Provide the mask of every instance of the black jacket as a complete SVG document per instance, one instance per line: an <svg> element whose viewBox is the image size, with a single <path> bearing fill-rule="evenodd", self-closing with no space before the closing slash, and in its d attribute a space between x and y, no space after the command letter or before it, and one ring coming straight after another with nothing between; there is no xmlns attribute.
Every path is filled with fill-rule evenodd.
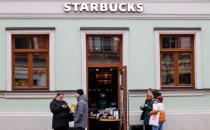
<svg viewBox="0 0 210 130"><path fill-rule="evenodd" d="M52 127L53 129L57 129L63 127L69 127L69 122L68 118L69 114L68 113L70 112L70 108L69 107L65 108L62 107L62 105L66 105L68 104L64 101L59 101L55 99L53 99L53 100L50 104L50 109L53 114Z"/></svg>

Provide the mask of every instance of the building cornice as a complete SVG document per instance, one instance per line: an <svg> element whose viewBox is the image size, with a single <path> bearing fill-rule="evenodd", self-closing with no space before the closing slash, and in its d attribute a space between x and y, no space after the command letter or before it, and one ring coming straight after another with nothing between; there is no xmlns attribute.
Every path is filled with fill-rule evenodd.
<svg viewBox="0 0 210 130"><path fill-rule="evenodd" d="M115 19L119 20L126 19L138 20L143 19L178 19L190 19L188 20L197 19L204 19L209 20L210 18L210 3L143 3L144 11L142 12L109 12L109 11L101 13L102 12L84 12L86 11L79 12L75 12L73 11L69 12L65 12L64 9L64 3L66 2L1 2L0 7L0 19ZM122 2L118 0L114 2ZM136 3L141 1L133 1L136 2Z"/></svg>

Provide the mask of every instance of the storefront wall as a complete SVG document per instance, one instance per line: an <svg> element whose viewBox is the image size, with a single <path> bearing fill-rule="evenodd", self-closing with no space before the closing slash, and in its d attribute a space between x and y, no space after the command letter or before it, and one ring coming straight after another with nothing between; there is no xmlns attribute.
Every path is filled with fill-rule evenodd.
<svg viewBox="0 0 210 130"><path fill-rule="evenodd" d="M1 81L1 90L6 90L6 70L7 66L6 57L6 49L5 51L7 41L6 36L6 27L55 27L54 56L55 54L54 63L55 68L54 73L55 79L54 83L55 89L66 90L73 90L81 86L81 79L82 75L81 68L82 68L81 61L81 48L80 31L80 27L128 27L129 29L128 35L129 40L128 47L128 89L146 89L150 87L155 88L155 38L154 27L185 27L183 28L192 27L201 27L201 40L202 76L202 84L201 88L210 88L210 85L208 81L208 77L210 77L210 70L208 66L210 63L210 61L207 57L209 54L208 48L210 48L209 40L209 36L210 31L209 26L209 20L40 20L34 20L0 20L1 32L1 60L3 61L1 65L1 72L3 72L0 79Z"/></svg>
<svg viewBox="0 0 210 130"><path fill-rule="evenodd" d="M200 28L200 35L201 59L201 73L200 90L195 89L189 90L163 90L164 101L167 114L167 121L165 125L166 130L174 130L189 129L193 130L202 129L210 129L208 125L210 122L209 118L210 114L210 104L208 101L210 98L210 84L209 80L210 74L210 59L208 58L210 54L210 36L210 21L209 10L205 8L210 4L199 3L200 5L190 3L194 10L188 10L189 6L184 5L189 3L180 3L173 6L176 3L167 4L145 3L145 11L143 14L121 15L113 16L110 14L102 16L94 15L88 18L85 13L80 16L73 14L66 15L63 11L63 2L43 4L34 2L30 3L22 4L22 6L27 4L29 8L18 9L17 3L7 3L1 4L0 13L0 72L0 121L1 129L6 130L23 130L28 129L33 130L46 130L51 129L51 114L49 110L49 104L55 94L55 90L65 90L66 100L69 104L76 103L76 99L73 96L73 90L80 88L86 89L86 85L83 85L83 72L82 59L83 59L81 35L80 27L96 27L100 28L109 27L121 27L129 28L128 33L128 43L127 68L128 104L129 124L134 125L143 123L139 119L140 112L139 107L144 102L146 89L151 88L156 88L156 51L155 33L154 28L158 27L175 28ZM31 28L43 28L50 27L55 28L54 37L54 51L53 62L50 66L54 65L53 74L53 87L50 86L50 91L40 92L7 92L8 88L7 80L9 66L7 60L8 52L7 48L8 41L6 28L10 27ZM11 5L12 9L2 5ZM161 7L178 7L176 8L163 8ZM163 0L161 2L172 2ZM152 0L148 2L156 2ZM40 7L39 11L36 7ZM202 10L198 7L203 7ZM140 2L137 0L133 2ZM192 2L198 2L195 0ZM7 16L4 14L10 14ZM199 64L195 62L194 64Z"/></svg>
<svg viewBox="0 0 210 130"><path fill-rule="evenodd" d="M210 20L97 20L75 20L67 19L63 20L47 19L18 19L8 20L4 19L0 21L0 37L1 47L0 56L1 62L0 66L1 76L0 81L1 85L0 89L5 92L7 87L6 80L7 67L6 60L6 32L5 27L55 27L55 33L54 50L55 54L54 63L54 86L55 90L74 90L80 88L84 88L87 86L82 86L81 44L80 33L80 27L129 27L128 36L128 75L127 77L129 94L129 104L130 124L140 124L139 119L139 107L144 101L145 94L140 90L144 90L150 87L155 89L155 54L154 27L201 27L201 32L202 80L202 84L201 88L204 89L210 88L210 85L207 78L210 77L210 70L208 66L210 63L210 59L208 59L210 44L209 45L210 37L209 38L210 30ZM209 115L210 104L208 101L210 98L209 92L201 91L195 91L175 92L169 93L164 90L165 98L165 104L168 115L168 121L166 125L167 129L175 128L172 123L174 120L178 122L183 117L180 115L189 115L187 117L191 120L197 122L190 118L196 115L203 121L205 119L206 114ZM8 111L12 117L12 115L25 113L21 116L29 114L28 116L32 115L37 112L46 120L50 118L49 107L49 103L54 94L50 95L44 99L33 97L29 98L20 96L14 97L9 96L6 98L0 98L1 102L0 106L1 110L1 119L5 117L12 121L12 118L7 117ZM72 93L69 93L66 99L69 104L77 102L73 97ZM33 124L33 116L28 121ZM50 123L48 122L45 127L50 127ZM206 126L198 127L199 128L205 128ZM16 115L17 119L21 117ZM184 128L188 126L182 125ZM35 128L41 130L43 128ZM23 126L27 128L29 126ZM178 128L182 128L177 126ZM203 113L205 114L198 114Z"/></svg>

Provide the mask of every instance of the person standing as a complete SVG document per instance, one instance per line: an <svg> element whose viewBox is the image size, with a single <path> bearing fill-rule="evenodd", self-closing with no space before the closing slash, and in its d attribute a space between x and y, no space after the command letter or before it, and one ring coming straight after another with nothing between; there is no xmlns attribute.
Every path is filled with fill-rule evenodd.
<svg viewBox="0 0 210 130"><path fill-rule="evenodd" d="M69 121L68 117L70 112L70 109L66 102L63 100L64 96L64 93L60 92L58 92L55 97L51 102L50 105L50 109L53 114L52 127L55 130L68 130L69 128Z"/></svg>
<svg viewBox="0 0 210 130"><path fill-rule="evenodd" d="M148 89L147 93L147 97L144 104L139 108L143 111L144 114L142 115L142 119L144 122L144 124L145 130L152 130L152 126L150 124L149 126L150 115L150 111L152 111L153 107L152 108L153 104L153 89Z"/></svg>
<svg viewBox="0 0 210 130"><path fill-rule="evenodd" d="M86 96L85 96L83 91L82 89L78 89L77 91L76 89L76 93L75 95L77 99L77 101L78 101L76 110L74 114L74 126L76 130L85 130L86 126L87 126L88 116L88 100Z"/></svg>
<svg viewBox="0 0 210 130"><path fill-rule="evenodd" d="M163 125L166 120L166 114L164 109L163 98L162 94L158 91L157 90L153 92L154 96L154 99L153 104L156 104L157 106L157 108L156 109L152 108L154 109L150 112L150 115L157 115L159 112L159 121L158 126L152 126L152 130L163 130Z"/></svg>

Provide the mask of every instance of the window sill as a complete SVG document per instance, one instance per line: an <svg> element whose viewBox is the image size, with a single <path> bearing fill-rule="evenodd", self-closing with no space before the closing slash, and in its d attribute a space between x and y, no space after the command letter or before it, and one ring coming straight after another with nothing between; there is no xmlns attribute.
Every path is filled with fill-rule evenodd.
<svg viewBox="0 0 210 130"><path fill-rule="evenodd" d="M181 88L172 88L174 89L170 88L172 89L161 89L160 92L161 92L163 96L168 97L185 97L200 96L210 95L210 89L205 89L185 88L179 89ZM145 97L147 90L129 90L129 96L132 97L143 97L141 96Z"/></svg>
<svg viewBox="0 0 210 130"><path fill-rule="evenodd" d="M57 92L58 91L44 91L36 90L38 91L34 90L35 91L29 90L17 90L9 92L5 91L0 91L0 98L9 99L50 99L54 98ZM67 97L73 97L74 95L74 91L69 91L63 90L65 91L61 91L64 92L66 98Z"/></svg>

